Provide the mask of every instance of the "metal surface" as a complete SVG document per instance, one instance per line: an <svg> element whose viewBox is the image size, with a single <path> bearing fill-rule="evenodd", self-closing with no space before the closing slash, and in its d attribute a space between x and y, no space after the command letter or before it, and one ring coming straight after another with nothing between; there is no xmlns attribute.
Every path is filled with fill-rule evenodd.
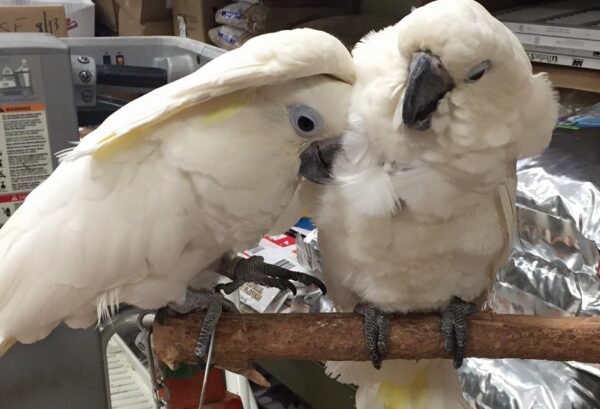
<svg viewBox="0 0 600 409"><path fill-rule="evenodd" d="M206 367L206 371L203 377L200 396L199 401L198 409L203 409L205 399L206 391L208 376L208 371L210 367L213 350L215 330L213 328L213 332L211 333L205 367Z"/></svg>
<svg viewBox="0 0 600 409"><path fill-rule="evenodd" d="M63 327L59 327L45 339L30 345L16 344L0 361L0 409L63 409L67 408L80 409L109 409L103 353L100 336L94 328L86 330L74 330Z"/></svg>
<svg viewBox="0 0 600 409"><path fill-rule="evenodd" d="M204 43L184 38L165 36L149 36L145 37L115 37L69 38L62 39L72 54L72 68L75 87L75 97L78 109L78 118L80 125L97 125L113 112L131 99L150 90L163 83L169 83L190 74L208 62L222 54L224 50ZM91 75L87 81L82 81L81 76L87 70Z"/></svg>
<svg viewBox="0 0 600 409"><path fill-rule="evenodd" d="M51 152L55 153L70 146L69 141L79 140L78 129L74 96L73 82L71 76L71 65L68 47L59 39L49 34L31 33L0 33L0 60L8 59L27 60L30 64L33 94L29 96L21 95L0 95L0 104L30 104L35 103L44 105ZM58 164L57 159L53 157L51 162L55 168ZM39 61L39 65L33 62Z"/></svg>
<svg viewBox="0 0 600 409"><path fill-rule="evenodd" d="M105 374L105 392L107 397L111 395L108 365L109 366L107 351L109 343L114 334L119 334L120 336L129 335L133 332L138 333L138 318L141 312L137 309L132 307L125 307L119 311L111 318L109 322L101 323L98 328L100 333L100 348L102 352L102 357ZM112 407L112 403L109 398L108 407L110 409Z"/></svg>
<svg viewBox="0 0 600 409"><path fill-rule="evenodd" d="M518 166L518 191L519 239L514 248L508 264L500 272L489 304L497 312L562 316L587 316L600 314L600 281L598 277L600 236L600 133L598 129L574 131L557 130L550 149L539 157L521 161ZM578 363L520 360L500 360L468 359L460 371L466 396L475 401L483 409L529 409L598 408L600 400L600 373L594 366Z"/></svg>
<svg viewBox="0 0 600 409"><path fill-rule="evenodd" d="M155 404L152 396L150 384L147 371L135 354L122 338L118 334L114 334L110 339L106 352L106 356L108 365L108 378L110 385L110 402L112 409L155 409Z"/></svg>
<svg viewBox="0 0 600 409"><path fill-rule="evenodd" d="M172 82L196 70L200 67L223 53L222 49L200 42L184 38L169 36L149 36L144 37L104 37L82 38L66 38L62 39L69 48L73 54L82 55L93 58L97 63L112 64L117 64L117 56L122 57L125 65L162 68L168 72L168 82Z"/></svg>
<svg viewBox="0 0 600 409"><path fill-rule="evenodd" d="M106 105L104 101L115 96L123 99L123 104L133 95L147 92L156 86L156 80L152 81L157 74L150 70L161 70L164 74L165 82L172 82L193 72L208 62L222 54L224 50L201 42L177 37L121 37L65 38L59 39L51 35L36 33L0 33L0 41L3 45L0 56L13 55L35 56L42 59L43 86L46 90L50 133L52 138L63 138L67 140L77 140L77 120L82 125L96 125L116 109L111 105ZM124 75L118 86L114 86L115 75L111 76L113 84L103 84L97 73L97 67L101 68L100 73L119 70L125 74L129 68L133 73ZM90 112L102 113L99 117L92 116ZM145 76L149 77L149 81L143 81ZM80 113L76 117L77 107ZM93 122L88 118L96 118ZM60 149L67 147L61 145Z"/></svg>
<svg viewBox="0 0 600 409"><path fill-rule="evenodd" d="M153 398L156 404L156 409L169 409L169 404L170 394L167 386L164 380L164 375L153 353L152 340L152 326L154 318L145 322L146 317L155 313L152 311L143 311L138 317L137 323L139 329L143 335L144 348L148 361L148 370L152 385Z"/></svg>

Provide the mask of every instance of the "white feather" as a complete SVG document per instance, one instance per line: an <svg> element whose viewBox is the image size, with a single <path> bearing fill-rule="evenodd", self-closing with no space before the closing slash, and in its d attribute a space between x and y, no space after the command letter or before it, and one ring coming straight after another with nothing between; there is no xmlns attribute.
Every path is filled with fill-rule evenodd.
<svg viewBox="0 0 600 409"><path fill-rule="evenodd" d="M367 216L374 216L390 214L395 214L400 206L400 201L396 194L391 178L391 164L383 162L383 160L370 146L369 142L364 136L364 124L360 116L350 117L349 127L344 136L343 140L344 150L337 158L334 168L334 177L345 199L358 212Z"/></svg>
<svg viewBox="0 0 600 409"><path fill-rule="evenodd" d="M330 295L341 311L352 311L358 302L370 302L385 312L437 311L445 307L454 295L470 302L485 294L495 273L506 260L515 226L515 161L520 156L539 152L547 146L557 117L558 107L546 77L532 75L531 65L518 39L474 0L437 0L414 10L396 25L368 35L353 50L357 79L352 96L350 129L344 140L345 155L335 162L333 172L337 181L324 195L316 217L324 276ZM357 408L469 408L463 398L457 376L449 360L388 360L378 372L365 362L327 363L327 372L341 381L359 385L356 400ZM410 129L402 121L403 102L411 59L414 53L425 50L437 56L454 82L454 88L445 95L432 115L430 128L422 131ZM479 81L472 83L463 81L470 70L485 60L491 60L491 67Z"/></svg>
<svg viewBox="0 0 600 409"><path fill-rule="evenodd" d="M323 117L323 126L313 138L324 139L339 136L343 131L351 85L338 79L353 80L353 61L342 43L326 33L305 29L269 34L217 59L190 76L150 93L119 110L68 153L62 152L63 161L49 178L33 191L0 231L0 339L31 343L47 336L62 321L79 328L112 318L121 302L152 310L184 299L188 284L212 286L217 278L213 270L225 253L248 246L269 230L287 206L298 182L299 154L313 140L298 137L289 120L286 108L293 104L309 105Z"/></svg>

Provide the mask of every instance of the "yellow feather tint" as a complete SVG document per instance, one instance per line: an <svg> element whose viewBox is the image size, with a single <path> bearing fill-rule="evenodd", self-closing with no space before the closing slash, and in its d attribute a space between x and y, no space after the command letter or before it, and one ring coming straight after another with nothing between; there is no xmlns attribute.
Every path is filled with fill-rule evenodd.
<svg viewBox="0 0 600 409"><path fill-rule="evenodd" d="M148 126L144 126L142 127L138 127L128 132L117 137L116 138L114 133L104 138L99 142L102 146L94 152L94 157L98 158L109 155L114 152L121 150L126 147L131 145L136 142L139 137L145 132L143 132Z"/></svg>
<svg viewBox="0 0 600 409"><path fill-rule="evenodd" d="M205 106L198 118L199 120L200 129L209 127L224 122L234 116L252 102L256 93L256 89L248 89L235 92L214 99L202 102ZM123 134L112 133L101 139L97 144L101 146L94 152L94 156L97 158L116 152L135 143L144 135L146 130L158 123L199 104L185 104L170 111L166 114L142 125L138 126Z"/></svg>
<svg viewBox="0 0 600 409"><path fill-rule="evenodd" d="M4 338L0 337L0 357L1 357L12 348L16 342L16 338L10 337Z"/></svg>
<svg viewBox="0 0 600 409"><path fill-rule="evenodd" d="M385 382L380 384L377 396L384 404L384 409L427 409L427 373L426 369L422 368L416 371L414 379L411 383L401 386Z"/></svg>
<svg viewBox="0 0 600 409"><path fill-rule="evenodd" d="M200 124L206 128L223 122L237 114L251 102L253 101L256 89L248 89L229 94L215 99L211 110L200 117Z"/></svg>

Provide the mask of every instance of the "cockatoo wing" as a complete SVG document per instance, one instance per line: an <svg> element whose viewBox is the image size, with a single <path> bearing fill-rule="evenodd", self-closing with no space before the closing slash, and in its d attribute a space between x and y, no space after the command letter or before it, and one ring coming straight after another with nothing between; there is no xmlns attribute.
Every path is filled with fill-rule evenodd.
<svg viewBox="0 0 600 409"><path fill-rule="evenodd" d="M242 138L243 142L232 148L230 135L266 132L269 124L259 124L257 108L252 106L256 88L314 75L326 74L348 81L353 80L353 63L345 47L332 36L309 28L275 33L257 37L238 50L222 55L193 74L139 98L115 113L71 151L66 153L56 171L31 194L0 231L0 351L15 338L26 343L42 339L63 320L73 327L88 327L101 315L109 314L122 301L145 308L156 308L172 301L183 301L187 283L231 249L243 245L270 226L278 214L264 206L269 200L251 181L265 179L264 166L247 166L239 157L261 165L255 157L248 159L257 142L252 138ZM279 156L273 147L261 145L261 155L270 159ZM246 168L244 184L235 178L234 166ZM280 180L271 183L286 192L294 187ZM210 273L205 279L208 285L215 278Z"/></svg>
<svg viewBox="0 0 600 409"><path fill-rule="evenodd" d="M155 122L164 120L191 105L240 90L286 82L290 80L322 74L331 75L343 81L352 83L354 79L354 66L346 49L340 41L325 32L309 29L295 29L266 34L251 39L240 48L226 53L209 62L194 73L155 90L133 101L110 116L103 124L90 134L74 149L62 156L64 160L71 160L98 151L123 139L134 138L144 134L143 129Z"/></svg>

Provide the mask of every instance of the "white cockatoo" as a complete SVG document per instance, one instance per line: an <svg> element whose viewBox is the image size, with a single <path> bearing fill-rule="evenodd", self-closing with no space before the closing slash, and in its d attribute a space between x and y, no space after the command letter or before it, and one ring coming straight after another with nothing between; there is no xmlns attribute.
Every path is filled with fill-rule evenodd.
<svg viewBox="0 0 600 409"><path fill-rule="evenodd" d="M71 150L63 153L57 170L31 194L0 231L0 354L16 341L28 344L44 338L63 321L73 328L88 327L122 302L151 310L172 303L183 304L188 284L209 288L215 283L222 258L231 251L248 247L270 229L291 200L299 180L300 156L312 143L341 135L345 128L350 94L355 75L351 55L337 39L326 33L309 29L298 29L257 36L239 49L222 55L189 76L157 89L121 108ZM289 287L288 276L261 277L255 261L236 260L227 271L235 281L251 280L268 285Z"/></svg>
<svg viewBox="0 0 600 409"><path fill-rule="evenodd" d="M365 37L353 51L357 78L351 99L349 129L342 139L343 148L333 164L333 184L326 189L316 218L325 280L329 294L343 312L355 309L364 315L366 343L373 362L328 362L327 372L342 382L358 384L357 409L426 408L430 409L466 407L455 370L450 360L388 360L376 371L385 355L385 340L388 323L387 314L415 311L440 311L446 347L459 367L465 349L467 316L491 286L495 272L507 261L515 225L516 159L543 151L549 143L558 113L558 105L546 74L532 75L532 67L518 39L474 0L438 0L413 11L397 24Z"/></svg>

